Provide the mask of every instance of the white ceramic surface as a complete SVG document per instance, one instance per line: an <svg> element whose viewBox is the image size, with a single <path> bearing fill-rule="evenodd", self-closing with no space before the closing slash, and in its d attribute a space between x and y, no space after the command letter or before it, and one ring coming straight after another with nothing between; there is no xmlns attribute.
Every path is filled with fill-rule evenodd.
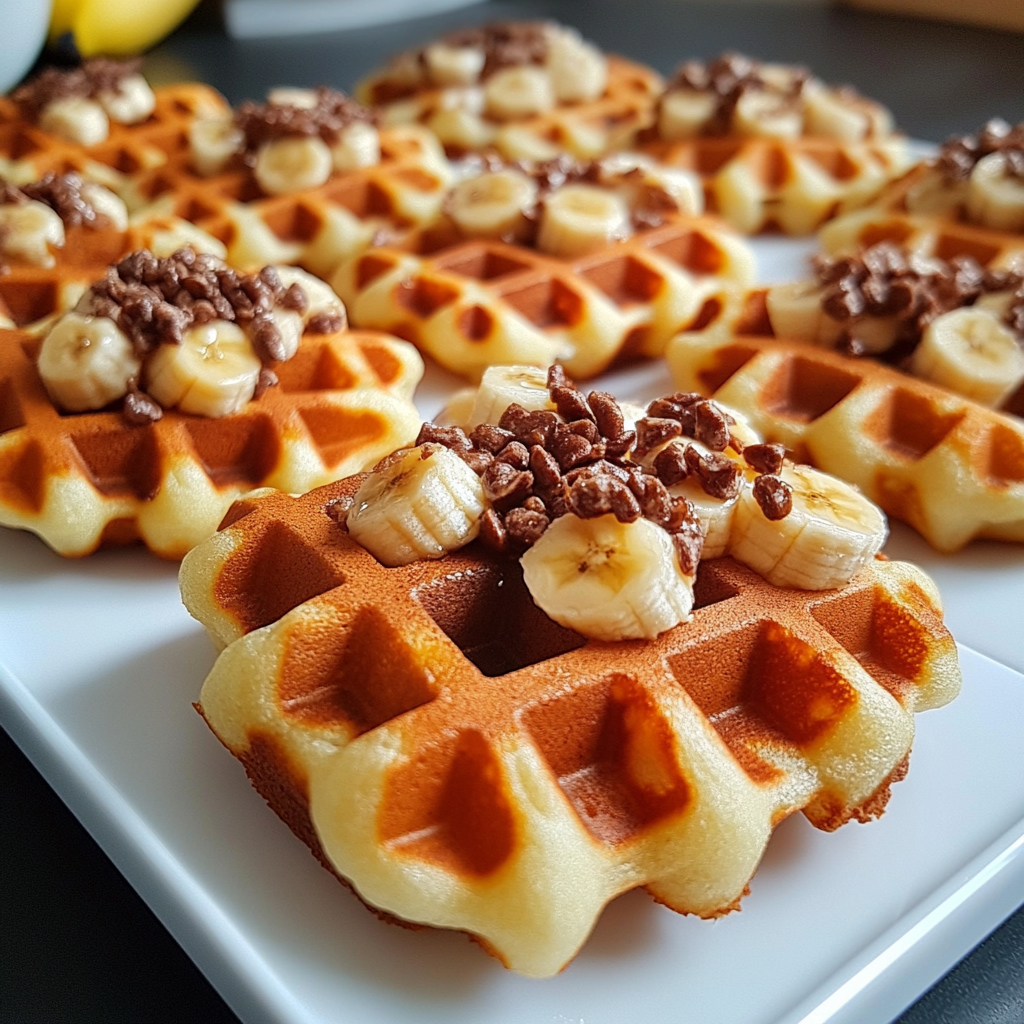
<svg viewBox="0 0 1024 1024"><path fill-rule="evenodd" d="M920 558L944 587L949 621L963 648L964 692L952 706L920 716L911 770L881 821L820 834L798 815L778 828L741 911L714 923L679 917L636 891L609 906L579 958L554 980L529 981L507 973L459 934L405 931L379 922L318 865L269 811L190 706L214 657L210 642L179 604L175 567L136 551L107 552L80 562L59 559L28 534L0 530L0 719L247 1024L332 1024L346 1020L378 1024L629 1024L663 1019L708 1024L881 1024L895 1015L1024 900L1024 676L983 654L1024 670L1019 611L1024 600L1024 551L1009 546L975 545L953 559L934 555L906 531L898 530L887 550ZM647 365L607 377L600 385L626 397L651 397L672 387L663 368ZM419 393L424 414L433 413L458 382L434 370ZM779 257L776 242L763 272L767 278ZM802 242L781 245L796 260Z"/></svg>

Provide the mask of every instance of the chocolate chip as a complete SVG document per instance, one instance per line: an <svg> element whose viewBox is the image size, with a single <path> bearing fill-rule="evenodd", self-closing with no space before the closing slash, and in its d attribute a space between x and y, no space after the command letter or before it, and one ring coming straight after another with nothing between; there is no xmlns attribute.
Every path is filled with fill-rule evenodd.
<svg viewBox="0 0 1024 1024"><path fill-rule="evenodd" d="M576 481L570 489L568 501L570 510L580 518L589 519L612 513L621 522L633 522L641 516L640 506L626 484L611 475L606 474L582 478Z"/></svg>
<svg viewBox="0 0 1024 1024"><path fill-rule="evenodd" d="M305 333L321 335L337 333L346 327L346 319L344 315L336 311L322 311L311 316L305 326Z"/></svg>
<svg viewBox="0 0 1024 1024"><path fill-rule="evenodd" d="M670 487L684 480L691 473L685 457L686 451L693 446L675 445L670 444L657 454L654 461L654 468L658 478L665 486Z"/></svg>
<svg viewBox="0 0 1024 1024"><path fill-rule="evenodd" d="M770 520L775 521L786 517L792 511L792 488L778 476L770 474L764 474L756 478L753 485L753 495L764 516Z"/></svg>
<svg viewBox="0 0 1024 1024"><path fill-rule="evenodd" d="M560 415L568 422L581 419L594 419L593 414L582 393L574 388L562 385L556 385L549 389L551 399Z"/></svg>
<svg viewBox="0 0 1024 1024"><path fill-rule="evenodd" d="M729 426L725 415L719 406L710 401L701 401L692 406L695 417L694 438L713 451L723 451L728 447L729 439Z"/></svg>
<svg viewBox="0 0 1024 1024"><path fill-rule="evenodd" d="M515 437L512 432L490 424L478 424L469 435L469 440L474 446L495 454L501 451Z"/></svg>
<svg viewBox="0 0 1024 1024"><path fill-rule="evenodd" d="M163 410L159 404L147 394L138 390L134 386L130 386L124 398L122 410L122 415L126 422L132 425L146 425L159 421L162 417Z"/></svg>
<svg viewBox="0 0 1024 1024"><path fill-rule="evenodd" d="M564 472L585 461L591 456L592 445L584 438L564 428L558 428L548 444L551 452Z"/></svg>
<svg viewBox="0 0 1024 1024"><path fill-rule="evenodd" d="M743 450L743 456L748 465L761 474L777 474L782 466L785 455L785 446L777 443L773 444L764 443L745 446Z"/></svg>
<svg viewBox="0 0 1024 1024"><path fill-rule="evenodd" d="M682 432L681 425L677 419L650 417L646 417L636 422L636 437L635 454L637 458L642 458L655 448L676 437L680 436Z"/></svg>
<svg viewBox="0 0 1024 1024"><path fill-rule="evenodd" d="M517 441L512 441L505 445L496 457L497 461L509 464L517 469L524 470L528 468L530 461L530 453L526 446Z"/></svg>
<svg viewBox="0 0 1024 1024"><path fill-rule="evenodd" d="M279 380L277 374L272 370L266 367L261 367L257 380L253 395L254 399L259 399L269 388L279 385Z"/></svg>
<svg viewBox="0 0 1024 1024"><path fill-rule="evenodd" d="M471 449L472 445L469 439L461 428L457 426L439 426L429 421L423 423L415 441L415 447L427 443L436 443L457 451L467 451Z"/></svg>
<svg viewBox="0 0 1024 1024"><path fill-rule="evenodd" d="M588 396L587 401L593 413L600 435L606 438L617 438L623 433L625 424L623 415L618 403L610 393L593 391Z"/></svg>
<svg viewBox="0 0 1024 1024"><path fill-rule="evenodd" d="M624 432L614 439L608 439L605 444L604 458L619 458L624 457L635 444L636 440L636 434L634 430L624 431Z"/></svg>
<svg viewBox="0 0 1024 1024"><path fill-rule="evenodd" d="M681 570L685 575L692 576L696 573L704 543L704 531L699 521L695 519L685 519L672 534L672 538Z"/></svg>
<svg viewBox="0 0 1024 1024"><path fill-rule="evenodd" d="M492 508L487 508L482 515L480 524L479 537L484 544L493 549L500 552L506 549L508 540L507 532L499 514Z"/></svg>
<svg viewBox="0 0 1024 1024"><path fill-rule="evenodd" d="M530 494L534 478L530 472L518 470L509 464L495 461L486 467L481 478L485 496L498 507L511 507Z"/></svg>
<svg viewBox="0 0 1024 1024"><path fill-rule="evenodd" d="M539 445L534 445L530 450L530 469L534 475L536 484L539 489L548 490L558 485L561 477L561 470L557 461L549 452Z"/></svg>
<svg viewBox="0 0 1024 1024"><path fill-rule="evenodd" d="M510 539L522 547L530 546L540 539L550 522L549 517L543 512L520 507L511 509L506 515L504 525Z"/></svg>
<svg viewBox="0 0 1024 1024"><path fill-rule="evenodd" d="M456 454L478 475L482 475L485 470L494 460L494 456L489 452L485 450L456 450Z"/></svg>

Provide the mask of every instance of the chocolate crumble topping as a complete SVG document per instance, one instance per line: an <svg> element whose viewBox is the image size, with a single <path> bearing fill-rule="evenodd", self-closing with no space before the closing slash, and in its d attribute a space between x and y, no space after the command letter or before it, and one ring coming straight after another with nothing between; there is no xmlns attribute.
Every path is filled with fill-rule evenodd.
<svg viewBox="0 0 1024 1024"><path fill-rule="evenodd" d="M85 226L93 228L106 227L110 222L108 217L99 213L82 195L83 180L79 174L71 172L60 175L50 172L37 182L19 186L0 181L0 205L22 203L29 200L42 202L56 212L66 226Z"/></svg>
<svg viewBox="0 0 1024 1024"><path fill-rule="evenodd" d="M118 92L124 79L140 74L142 65L141 57L122 60L107 58L94 58L72 69L46 68L11 94L11 98L19 107L27 121L36 121L44 108L55 100L73 97L92 98L103 92Z"/></svg>
<svg viewBox="0 0 1024 1024"><path fill-rule="evenodd" d="M991 119L978 133L951 137L940 149L934 163L945 179L950 182L966 181L978 161L991 153L1000 152L1005 155L1007 172L1012 176L1024 178L1024 121L1013 126L1001 119Z"/></svg>
<svg viewBox="0 0 1024 1024"><path fill-rule="evenodd" d="M511 21L486 24L479 27L460 30L445 35L440 41L444 45L456 48L470 48L482 50L485 56L481 79L485 79L504 68L528 65L544 65L548 51L547 35L548 24L540 21ZM419 55L420 61L425 61L425 50L420 50Z"/></svg>

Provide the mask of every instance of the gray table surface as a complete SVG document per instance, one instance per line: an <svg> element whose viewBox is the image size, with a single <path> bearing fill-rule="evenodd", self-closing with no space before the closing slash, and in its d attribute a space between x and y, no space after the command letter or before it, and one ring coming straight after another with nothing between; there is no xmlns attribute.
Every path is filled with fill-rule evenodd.
<svg viewBox="0 0 1024 1024"><path fill-rule="evenodd" d="M680 60L736 49L764 59L806 64L828 81L849 83L887 104L909 136L933 141L972 130L992 116L1024 121L1024 36L864 13L811 4L699 3L670 0L502 0L443 15L339 34L241 43L226 38L213 11L203 9L147 58L149 73L181 77L191 73L220 89L233 102L263 96L270 86L330 84L344 89L392 53L462 24L502 18L551 17L574 24L602 46L669 72ZM0 732L0 1021L22 1024L185 1022L231 1024L236 1018L9 739ZM899 1024L1024 1024L1024 912L1023 908L899 1018Z"/></svg>

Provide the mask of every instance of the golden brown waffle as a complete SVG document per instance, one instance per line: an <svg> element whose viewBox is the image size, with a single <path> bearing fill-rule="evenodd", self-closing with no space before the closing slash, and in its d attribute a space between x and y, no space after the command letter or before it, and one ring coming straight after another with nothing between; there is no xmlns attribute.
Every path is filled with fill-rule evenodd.
<svg viewBox="0 0 1024 1024"><path fill-rule="evenodd" d="M683 333L669 343L667 357L677 386L712 397L748 416L752 427L769 441L785 443L795 457L854 484L893 517L911 525L941 552L956 552L975 537L1024 542L1024 423L871 360L853 359L816 347L772 338L759 294L754 292L741 316L727 306L700 331Z"/></svg>
<svg viewBox="0 0 1024 1024"><path fill-rule="evenodd" d="M135 176L125 196L130 208L180 216L222 241L226 247L229 264L245 271L273 263L298 264L325 278L343 260L367 248L379 233L400 236L414 227L432 220L438 213L450 175L449 165L433 137L422 129L411 127L382 130L380 163L333 177L322 186L279 196L268 196L261 192L248 168L233 168L207 178L195 172L187 137L180 137L178 146L161 166Z"/></svg>
<svg viewBox="0 0 1024 1024"><path fill-rule="evenodd" d="M908 161L905 140L892 136L852 143L810 136L793 139L726 137L700 137L674 142L652 139L639 148L664 164L697 172L703 180L708 211L717 212L735 228L746 234L775 229L794 236L811 233L837 214L860 207L872 199L886 183L906 168Z"/></svg>
<svg viewBox="0 0 1024 1024"><path fill-rule="evenodd" d="M144 248L163 258L169 255L186 244L196 251L223 257L226 251L219 241L177 217L161 215L143 215L133 220L125 231L110 227L73 226L65 228L65 245L52 251L55 261L51 268L6 260L5 272L0 275L0 318L8 318L12 325L23 327L34 325L39 321L72 308L92 283L102 278L107 268L129 253Z"/></svg>
<svg viewBox="0 0 1024 1024"><path fill-rule="evenodd" d="M487 240L463 240L441 230L420 232L400 246L375 248L342 266L332 280L355 325L388 331L410 340L451 371L477 378L487 366L509 364L548 365L558 360L579 380L595 376L616 361L659 356L671 334L700 318L705 301L727 283L750 284L754 273L753 257L746 245L714 219L673 214L662 225L573 260L544 255L528 247Z"/></svg>
<svg viewBox="0 0 1024 1024"><path fill-rule="evenodd" d="M177 558L214 531L229 506L241 493L264 486L297 493L371 466L384 454L413 439L420 423L410 396L422 373L422 363L412 347L375 333L343 331L333 335L304 335L297 355L275 369L281 382L237 413L217 420L165 410L160 420L146 426L130 426L119 410L67 414L59 412L48 398L35 365L40 341L26 332L0 330L0 524L33 531L62 556L82 556L102 547L141 541L161 557Z"/></svg>
<svg viewBox="0 0 1024 1024"><path fill-rule="evenodd" d="M483 133L494 140L480 147L460 144L442 130L439 135L449 155L456 158L470 152L497 152L507 159L551 159L565 153L585 160L631 146L638 132L651 123L656 99L663 85L660 77L653 69L610 54L607 58L608 80L604 94L594 100L561 105L547 112L510 121L496 122L483 114L475 115ZM430 126L439 111L451 108L454 90L427 87L391 103L374 76L357 86L356 96L361 102L380 107L386 124L421 123Z"/></svg>
<svg viewBox="0 0 1024 1024"><path fill-rule="evenodd" d="M652 641L591 642L546 618L530 600L518 565L474 545L438 561L385 569L333 522L329 509L352 498L361 477L293 499L281 495L236 504L224 529L187 556L180 575L185 604L226 648L202 688L201 712L271 806L326 866L348 881L368 904L408 921L466 930L512 969L538 977L556 972L577 952L607 901L639 885L672 909L713 918L737 907L776 823L798 809L823 830L881 814L892 782L904 776L915 711L944 704L960 687L955 645L943 626L935 586L914 566L877 560L840 592L781 591L729 558L704 563L697 576L695 618Z"/></svg>
<svg viewBox="0 0 1024 1024"><path fill-rule="evenodd" d="M870 208L846 215L825 226L819 235L822 248L830 254L854 253L882 241L891 241L915 252L948 260L956 256L971 256L988 269L1006 269L1024 273L1024 235L997 230L972 223L963 207L952 207L942 215L929 216L911 213L907 208L907 195L922 184L933 172L929 161L918 164L884 190Z"/></svg>
<svg viewBox="0 0 1024 1024"><path fill-rule="evenodd" d="M219 116L228 112L226 101L211 87L195 83L161 87L155 90L156 106L149 118L137 125L124 125L112 121L107 139L92 146L83 146L51 135L23 119L18 107L8 98L0 96L0 176L17 185L39 180L47 172L77 171L120 192L129 177L142 171L163 165L187 143L188 130L195 118Z"/></svg>

